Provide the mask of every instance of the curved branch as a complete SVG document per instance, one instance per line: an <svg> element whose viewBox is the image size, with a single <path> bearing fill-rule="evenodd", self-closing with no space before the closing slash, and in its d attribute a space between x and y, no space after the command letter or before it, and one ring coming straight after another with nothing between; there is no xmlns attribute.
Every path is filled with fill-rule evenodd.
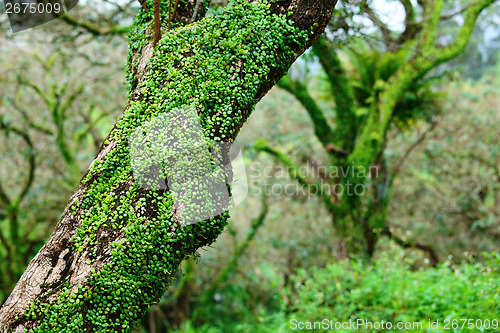
<svg viewBox="0 0 500 333"><path fill-rule="evenodd" d="M215 291L220 284L225 281L243 254L249 246L251 242L254 238L258 230L263 224L265 220L269 210L266 200L264 195L262 201L262 206L261 210L259 214L256 218L252 219L250 229L247 233L245 239L237 245L232 254L230 259L223 268L219 271L217 275L212 281L206 289L205 295L208 298L212 298Z"/></svg>
<svg viewBox="0 0 500 333"><path fill-rule="evenodd" d="M419 31L422 29L421 22L415 22L416 19L415 14L415 10L411 1L412 0L400 0L405 9L405 30L400 35L395 42L396 45L400 47L407 41L414 39Z"/></svg>
<svg viewBox="0 0 500 333"><path fill-rule="evenodd" d="M102 35L124 35L130 30L131 26L113 26L104 28L92 24L92 23L79 20L67 14L60 17L64 22L70 25L77 27L82 28L91 34L95 36Z"/></svg>
<svg viewBox="0 0 500 333"><path fill-rule="evenodd" d="M443 0L430 0L425 2L425 11L422 31L418 41L418 52L403 65L397 71L388 81L383 83L376 112L370 114L366 126L370 129L363 132L356 144L351 160L358 161L366 168L372 163L378 153L381 143L387 132L391 123L393 112L400 98L415 81L421 79L433 68L457 56L465 47L469 41L478 16L482 11L496 0L477 0L466 12L464 24L454 42L446 47L436 47L435 41Z"/></svg>
<svg viewBox="0 0 500 333"><path fill-rule="evenodd" d="M9 199L0 182L0 200L9 205L9 209L16 209L29 191L33 183L36 167L36 156L33 144L29 135L25 132L19 129L8 124L0 118L0 130L4 130L8 132L12 132L16 134L21 137L28 147L28 152L27 156L28 162L28 174L19 194L17 198L14 200Z"/></svg>
<svg viewBox="0 0 500 333"><path fill-rule="evenodd" d="M291 161L289 157L283 153L271 147L263 140L259 140L254 144L254 148L258 151L265 152L276 158L279 162L285 166L291 179L296 180L300 184L306 186L308 191L310 190L309 186L314 185L318 190L317 194L321 196L328 210L333 213L338 213L339 209L335 204L335 198L333 197L333 193L328 193L324 191L320 183L309 179L301 173L301 168Z"/></svg>
<svg viewBox="0 0 500 333"><path fill-rule="evenodd" d="M486 8L498 0L478 0L468 7L467 7L465 12L464 23L455 39L455 41L451 44L442 48L437 49L434 55L436 56L435 64L440 64L455 57L464 50L469 41L473 31L475 27L475 24L480 13Z"/></svg>
<svg viewBox="0 0 500 333"><path fill-rule="evenodd" d="M353 149L357 131L357 119L355 109L355 100L349 80L344 70L333 45L323 36L313 46L314 53L319 57L321 64L327 75L335 102L336 122L335 145L339 146L344 150L349 152Z"/></svg>
<svg viewBox="0 0 500 333"><path fill-rule="evenodd" d="M426 139L427 135L433 131L437 126L439 122L439 119L435 118L432 122L427 130L412 144L410 146L405 152L402 157L397 163L395 167L393 169L390 176L391 178L391 183L394 178L398 175L401 168L404 163L411 154L412 151L417 147Z"/></svg>

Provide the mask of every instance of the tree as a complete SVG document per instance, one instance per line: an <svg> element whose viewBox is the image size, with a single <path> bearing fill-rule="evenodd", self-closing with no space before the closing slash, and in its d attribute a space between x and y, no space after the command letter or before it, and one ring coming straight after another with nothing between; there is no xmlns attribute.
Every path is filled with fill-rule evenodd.
<svg viewBox="0 0 500 333"><path fill-rule="evenodd" d="M392 124L407 126L419 119L428 119L431 131L435 123L436 109L432 94L428 89L427 74L438 66L455 58L463 51L469 41L479 14L495 0L478 0L449 15L443 12L443 0L433 0L419 1L416 5L409 1L401 0L406 13L404 30L399 33L390 30L371 7L369 1L361 1L360 9L380 31L383 42L383 51L367 48L365 43L357 43L349 53L354 70L348 71L340 59L338 47L324 36L312 47L326 74L335 106L333 110L323 110L312 97L303 83L288 77L279 82L279 86L292 93L307 111L313 124L315 134L329 157L328 172L312 180L300 173L300 167L285 154L261 141L256 144L257 149L271 154L287 167L292 178L305 185L312 185L315 190L319 188L327 208L332 216L332 223L340 239L338 255L342 259L354 255L361 255L368 258L372 256L380 236L388 236L404 247L415 247L426 252L434 265L438 259L431 246L401 240L393 234L387 222L387 208L391 195L393 182L408 154L393 166L388 165L384 152ZM451 43L441 45L439 24L458 14L463 14L464 23ZM335 120L335 128L330 125L328 118ZM336 23L336 28L349 29L343 25ZM324 187L324 178L329 186Z"/></svg>
<svg viewBox="0 0 500 333"><path fill-rule="evenodd" d="M199 223L183 225L179 222L183 212L174 205L171 191L142 188L134 180L129 153L128 138L133 129L162 114L187 105L195 105L206 138L214 142L232 141L255 105L286 71L299 54L315 42L331 18L336 1L322 0L302 0L255 2L235 0L219 14L202 19L204 13L194 1L179 4L171 30L167 30L171 13L169 4L162 3L163 36L155 49L152 39L152 3L147 3L147 10L140 9L130 34L128 68L129 100L126 109L102 145L97 156L71 198L51 237L31 262L12 293L0 310L1 332L32 330L36 332L102 331L130 331L138 322L149 306L156 302L171 282L176 269L182 260L194 254L199 247L212 243L222 231L227 222L227 211ZM227 159L227 150L219 155L213 151L212 160ZM193 16L202 20L189 25Z"/></svg>

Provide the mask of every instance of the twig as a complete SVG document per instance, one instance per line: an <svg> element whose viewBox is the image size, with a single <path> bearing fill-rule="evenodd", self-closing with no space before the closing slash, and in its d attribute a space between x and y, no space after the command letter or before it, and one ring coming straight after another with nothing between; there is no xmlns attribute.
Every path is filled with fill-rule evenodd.
<svg viewBox="0 0 500 333"><path fill-rule="evenodd" d="M160 11L160 0L154 0L154 43L155 47L156 45L161 38L161 32ZM169 30L170 28L170 20L169 22ZM170 5L169 3L169 7L170 9ZM170 2L171 4L171 0L170 0Z"/></svg>
<svg viewBox="0 0 500 333"><path fill-rule="evenodd" d="M406 249L411 248L415 248L425 252L429 255L429 259L432 267L436 267L439 261L438 257L434 249L427 245L415 242L405 241L394 235L389 228L386 227L381 234L386 236L390 239L396 242L397 244Z"/></svg>

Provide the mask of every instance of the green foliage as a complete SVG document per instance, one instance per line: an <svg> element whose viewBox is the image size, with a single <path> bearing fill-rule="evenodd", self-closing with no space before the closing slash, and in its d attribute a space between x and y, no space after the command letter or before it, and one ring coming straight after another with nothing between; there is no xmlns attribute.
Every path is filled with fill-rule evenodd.
<svg viewBox="0 0 500 333"><path fill-rule="evenodd" d="M252 272L247 272L243 279L238 278L237 283L228 283L223 287L219 288L215 297L207 298L203 292L207 292L202 286L200 295L196 300L196 307L189 320L179 328L179 332L262 332L280 332L279 328L285 323L285 314L279 310L284 309L278 287L283 282L279 272L268 262L264 262L258 265L259 274Z"/></svg>
<svg viewBox="0 0 500 333"><path fill-rule="evenodd" d="M411 18L407 18L405 32L396 40L382 31L386 45L381 49L369 47L368 41L353 40L349 53L350 69L338 59L339 48L324 36L313 47L328 79L335 107L321 109L309 95L307 90L292 82L281 81L281 86L293 93L309 114L315 130L315 134L329 155L330 167L352 167L364 171L327 180L338 184L337 188L356 188L364 190L338 193L321 193L331 212L335 230L346 243L347 250L341 256L363 253L368 258L374 254L378 240L388 229L386 217L391 197L393 181L400 168L389 169L384 152L388 142L388 135L394 124L399 130L414 127L420 119L433 123L439 112L439 95L432 91L427 75L438 66L457 57L467 44L480 12L491 4L494 0L481 0L464 9L465 24L458 30L456 38L444 48L435 40L441 19L442 0L437 0L426 6L409 2L404 3L407 14L424 9L423 19L417 23ZM364 7L373 23L382 29L387 27L377 19L375 13L370 11L365 2ZM335 130L329 125L325 114L329 111L334 114ZM411 33L414 28L420 33Z"/></svg>
<svg viewBox="0 0 500 333"><path fill-rule="evenodd" d="M435 269L426 269L411 271L409 265L400 263L391 256L367 266L359 262L341 263L321 268L316 267L310 270L302 270L296 277L297 298L289 317L302 321L320 321L324 318L340 322L361 319L374 322L383 320L390 323L405 322L421 322L425 325L423 330L412 330L412 332L430 332L427 328L428 320L436 320L469 318L476 319L498 319L497 314L500 310L500 306L497 300L500 278L500 256L493 253L487 265L469 264L454 266L443 264ZM348 330L345 332L374 332L378 330ZM441 324L441 329L432 332L446 332ZM474 333L482 330L469 330Z"/></svg>
<svg viewBox="0 0 500 333"><path fill-rule="evenodd" d="M356 114L363 120L366 118L374 104L378 101L380 92L384 89L384 83L389 81L408 60L409 54L408 49L404 48L396 52L383 52L372 47L366 42L360 39L356 39L346 52L348 59L344 65L346 67L350 82L357 103ZM432 91L430 84L431 80L419 80L412 83L406 91L401 96L394 108L392 121L401 129L406 129L413 125L419 120L430 120L432 116L438 113L438 107L437 103L439 95Z"/></svg>
<svg viewBox="0 0 500 333"><path fill-rule="evenodd" d="M466 260L484 251L489 252L498 249L499 213L497 207L500 207L500 173L498 172L500 163L498 127L500 115L496 107L500 100L497 94L499 87L494 78L487 77L477 83L457 75L453 81L445 80L439 90L445 96L438 125L413 152L400 170L400 174L394 183L394 193L388 218L397 226L399 235L425 243L432 239L433 247L441 258L452 255L454 261ZM421 134L414 132L396 134L386 148L389 165L397 165L404 154L419 138ZM422 126L421 133L429 126Z"/></svg>

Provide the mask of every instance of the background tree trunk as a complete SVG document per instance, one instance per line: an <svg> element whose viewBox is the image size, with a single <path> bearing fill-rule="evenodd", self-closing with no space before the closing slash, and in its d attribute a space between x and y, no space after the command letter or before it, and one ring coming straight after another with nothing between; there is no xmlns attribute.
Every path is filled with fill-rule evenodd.
<svg viewBox="0 0 500 333"><path fill-rule="evenodd" d="M185 225L179 222L182 211L175 208L170 191L140 188L134 179L129 156L128 139L132 130L159 115L184 105L195 104L205 137L214 141L232 141L256 104L286 71L296 58L317 40L332 16L336 0L280 0L267 3L237 0L230 4L221 15L209 17L186 27L193 15L195 0L179 9L171 30L164 31L156 49L153 45L152 3L148 3L148 10L140 9L131 33L128 66L129 104L102 145L98 154L72 196L51 237L31 262L10 296L0 310L0 332L21 332L28 329L38 332L59 332L130 331L138 322L151 304L155 303L169 285L179 264L200 247L212 243L223 230L229 215L225 213L200 223ZM162 4L163 25L166 30L168 11L167 4Z"/></svg>

